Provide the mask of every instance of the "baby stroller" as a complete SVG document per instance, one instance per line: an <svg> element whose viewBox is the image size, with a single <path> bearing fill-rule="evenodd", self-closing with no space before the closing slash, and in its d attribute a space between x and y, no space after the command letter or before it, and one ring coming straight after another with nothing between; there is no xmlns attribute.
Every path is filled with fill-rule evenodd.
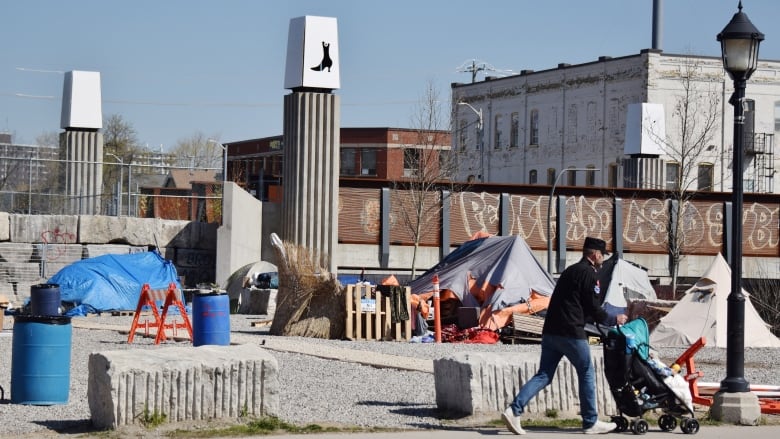
<svg viewBox="0 0 780 439"><path fill-rule="evenodd" d="M699 422L695 419L691 401L679 389L679 385L672 389L668 383L678 383L673 379L685 381L679 376L673 376L676 372L650 358L648 325L644 319L639 318L620 326L609 329L605 335L599 326L603 339L605 375L611 391L620 412L620 416L613 416L611 421L617 423L617 432L623 432L629 429L635 434L645 434L650 426L642 416L649 410L660 410L662 414L657 421L661 430L668 432L674 430L679 423L682 431L687 434L696 434L699 429ZM683 389L688 391L684 384Z"/></svg>

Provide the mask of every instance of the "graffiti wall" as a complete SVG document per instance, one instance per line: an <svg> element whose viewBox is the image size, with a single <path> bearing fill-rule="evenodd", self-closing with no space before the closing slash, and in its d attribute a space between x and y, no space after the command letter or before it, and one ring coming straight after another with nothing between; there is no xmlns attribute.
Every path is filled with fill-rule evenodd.
<svg viewBox="0 0 780 439"><path fill-rule="evenodd" d="M508 194L506 206L502 206L502 197L500 193L477 192L454 193L443 200L436 196L434 202L414 200L414 195L401 193L391 194L388 219L382 218L381 189L350 188L340 188L339 241L345 243L379 244L383 220L389 221L391 243L397 245L414 245L414 218L422 218L421 245L439 246L441 238L441 226L449 225L451 245L458 245L479 231L498 235L502 229L501 217L508 218L507 228L510 234L522 236L533 249L546 250L549 224L549 236L557 237L556 222L558 213L555 204L550 208L548 195ZM612 244L617 217L622 226L618 233L625 252L648 253L666 253L672 216L671 201L663 198L634 196L630 198L619 198L604 196L561 194L554 197L565 199L566 237L567 248L578 249L585 236L597 236ZM680 235L683 254L713 254L723 251L725 221L724 210L726 205L721 200L695 200L684 203L680 209L681 223ZM743 256L780 256L780 202L753 201L746 199L743 210ZM442 221L442 203L448 203L449 221ZM417 216L414 209L419 206L424 206L423 214Z"/></svg>

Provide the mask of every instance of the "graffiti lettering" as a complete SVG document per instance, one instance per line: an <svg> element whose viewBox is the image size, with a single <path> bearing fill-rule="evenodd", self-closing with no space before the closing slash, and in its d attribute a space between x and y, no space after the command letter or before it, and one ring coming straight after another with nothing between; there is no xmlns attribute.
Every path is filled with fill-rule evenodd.
<svg viewBox="0 0 780 439"><path fill-rule="evenodd" d="M468 237L479 231L489 230L488 225L494 225L498 223L498 219L500 196L496 194L467 192L463 192L456 197L455 208L459 209L461 217L463 218L463 227Z"/></svg>
<svg viewBox="0 0 780 439"><path fill-rule="evenodd" d="M540 210L544 199L545 203L548 198L540 196L535 199L524 196L510 196L511 215L512 219L511 221L510 234L520 235L525 239L529 239L533 234L538 233L539 239L546 240L547 233L546 226L546 221L541 218L546 218L546 214L541 214Z"/></svg>
<svg viewBox="0 0 780 439"><path fill-rule="evenodd" d="M567 240L581 241L587 236L594 236L603 237L608 240L611 235L611 209L612 205L610 200L602 198L596 199L589 203L585 197L571 197L566 200L567 211L572 212L571 218L567 223L567 231L566 236Z"/></svg>
<svg viewBox="0 0 780 439"><path fill-rule="evenodd" d="M778 225L777 220L778 212L778 208L770 209L765 206L758 204L752 204L745 209L743 213L743 218L745 240L751 249L760 249L770 247L777 247L778 243Z"/></svg>
<svg viewBox="0 0 780 439"><path fill-rule="evenodd" d="M665 246L667 242L666 224L668 224L668 216L667 201L658 199L638 200L631 199L628 204L627 215L623 235L624 240L628 243L647 243L659 246Z"/></svg>
<svg viewBox="0 0 780 439"><path fill-rule="evenodd" d="M55 261L64 256L66 252L65 248L60 246L48 246L48 244L72 244L76 242L76 236L72 233L60 230L58 226L53 230L48 230L41 233L41 241L47 245L47 251L46 258L50 261Z"/></svg>
<svg viewBox="0 0 780 439"><path fill-rule="evenodd" d="M366 234L373 235L379 233L381 229L381 225L380 202L377 200L368 200L363 203L363 207L360 216L361 219L360 224L363 230Z"/></svg>

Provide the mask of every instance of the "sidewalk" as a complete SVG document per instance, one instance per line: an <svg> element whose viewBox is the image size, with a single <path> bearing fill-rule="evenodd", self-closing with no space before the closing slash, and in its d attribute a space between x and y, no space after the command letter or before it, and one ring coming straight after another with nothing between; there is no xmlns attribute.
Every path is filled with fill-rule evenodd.
<svg viewBox="0 0 780 439"><path fill-rule="evenodd" d="M260 438L307 439L393 439L397 438L410 439L468 439L499 436L505 438L517 437L504 428L492 427L485 427L476 429L424 430L409 432L365 433L332 433L299 435L259 436L253 437ZM772 439L780 437L780 426L722 426L702 426L698 433L694 435L686 435L678 428L671 432L664 432L653 426L645 435L635 436L630 432L618 433L610 433L599 437L609 437L630 436L646 438L669 438L671 434L680 437L696 437L710 439L731 439L735 438L746 439ZM561 439L574 437L581 434L581 430L543 429L529 428L525 437L538 437L546 439Z"/></svg>

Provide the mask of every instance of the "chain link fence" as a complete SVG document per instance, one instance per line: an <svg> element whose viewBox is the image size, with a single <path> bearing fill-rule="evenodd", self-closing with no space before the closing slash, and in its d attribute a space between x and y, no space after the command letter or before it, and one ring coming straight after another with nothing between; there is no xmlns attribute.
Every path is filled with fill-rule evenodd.
<svg viewBox="0 0 780 439"><path fill-rule="evenodd" d="M221 168L192 168L132 163L73 161L35 157L0 157L0 211L25 214L130 216L194 221L221 222L222 204L222 182L216 179L221 176Z"/></svg>

